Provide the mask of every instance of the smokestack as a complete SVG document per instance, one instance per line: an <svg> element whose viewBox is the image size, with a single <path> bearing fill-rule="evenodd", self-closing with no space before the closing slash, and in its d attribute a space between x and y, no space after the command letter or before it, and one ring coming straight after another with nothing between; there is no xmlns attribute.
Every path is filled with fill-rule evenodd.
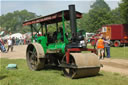
<svg viewBox="0 0 128 85"><path fill-rule="evenodd" d="M70 21L70 26L72 34L72 38L74 42L75 41L77 36L77 29L76 20L76 16L75 5L69 5L69 9Z"/></svg>

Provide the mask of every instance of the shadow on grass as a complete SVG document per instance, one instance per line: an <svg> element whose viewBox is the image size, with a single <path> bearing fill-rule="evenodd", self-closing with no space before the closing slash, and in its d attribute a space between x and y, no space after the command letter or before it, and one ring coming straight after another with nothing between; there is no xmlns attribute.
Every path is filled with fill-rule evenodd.
<svg viewBox="0 0 128 85"><path fill-rule="evenodd" d="M0 80L1 80L7 77L8 76L0 76Z"/></svg>
<svg viewBox="0 0 128 85"><path fill-rule="evenodd" d="M89 78L96 77L103 76L105 75L99 73L96 75L83 77L73 78L74 79L78 79ZM61 74L63 77L67 77L71 79L72 79L72 78L63 74Z"/></svg>
<svg viewBox="0 0 128 85"><path fill-rule="evenodd" d="M42 70L54 70L63 71L63 68L55 66L47 66ZM88 78L96 77L103 76L105 76L103 74L99 73L97 75L89 76L76 78L75 79ZM64 75L64 73L62 73L61 76L66 77L67 77L69 76ZM71 77L69 77L69 78L70 78Z"/></svg>
<svg viewBox="0 0 128 85"><path fill-rule="evenodd" d="M47 66L42 70L56 70L61 71L63 69L61 67L55 66Z"/></svg>

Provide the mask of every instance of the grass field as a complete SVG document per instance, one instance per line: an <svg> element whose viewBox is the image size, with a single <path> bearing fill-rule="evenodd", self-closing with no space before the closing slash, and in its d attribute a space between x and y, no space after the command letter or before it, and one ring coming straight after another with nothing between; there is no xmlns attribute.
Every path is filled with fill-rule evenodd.
<svg viewBox="0 0 128 85"><path fill-rule="evenodd" d="M114 58L115 58L128 59L128 47L111 47L110 51L111 49L111 57Z"/></svg>
<svg viewBox="0 0 128 85"><path fill-rule="evenodd" d="M128 46L126 47L112 47L110 48L110 52L111 58L125 59L128 59ZM92 46L88 45L88 48L94 48Z"/></svg>
<svg viewBox="0 0 128 85"><path fill-rule="evenodd" d="M55 70L51 69L45 69L41 71L30 71L27 66L26 63L26 61L22 59L16 59L18 60L12 59L14 60L5 59L1 59L0 64L0 85L124 85L128 84L128 76L121 76L120 74L116 73L103 72L102 70L99 74L99 75L93 77L89 77L77 79L71 79L63 76L63 72L61 70L53 69ZM14 70L8 70L7 71L6 66L11 63L14 63L18 65L18 69Z"/></svg>

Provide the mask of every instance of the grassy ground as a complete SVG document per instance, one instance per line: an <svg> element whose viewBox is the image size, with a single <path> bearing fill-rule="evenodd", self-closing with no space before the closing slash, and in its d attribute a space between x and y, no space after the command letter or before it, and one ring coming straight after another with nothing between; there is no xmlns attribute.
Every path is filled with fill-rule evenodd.
<svg viewBox="0 0 128 85"><path fill-rule="evenodd" d="M112 47L110 48L110 52L111 58L115 58L124 59L128 59L128 46L126 47ZM88 48L94 48L92 46L88 45Z"/></svg>
<svg viewBox="0 0 128 85"><path fill-rule="evenodd" d="M119 58L124 59L128 59L128 47L111 47L111 50L110 48L112 58Z"/></svg>
<svg viewBox="0 0 128 85"><path fill-rule="evenodd" d="M0 83L1 83L0 85L126 85L128 82L128 77L126 76L122 76L116 73L110 73L101 71L99 75L98 76L82 78L78 79L73 79L73 80L69 78L63 76L63 72L61 70L53 69L55 70L51 69L45 69L41 71L30 71L27 66L26 63L26 61L21 59L16 60L2 59L1 58L0 69ZM14 63L18 65L18 69L14 70L7 70L6 67L9 63Z"/></svg>

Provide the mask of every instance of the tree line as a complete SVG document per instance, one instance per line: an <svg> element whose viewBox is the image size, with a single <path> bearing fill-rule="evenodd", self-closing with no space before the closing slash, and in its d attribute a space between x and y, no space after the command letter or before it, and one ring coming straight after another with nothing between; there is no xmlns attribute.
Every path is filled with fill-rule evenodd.
<svg viewBox="0 0 128 85"><path fill-rule="evenodd" d="M91 8L88 13L84 13L83 16L83 18L79 20L79 28L85 29L86 31L91 32L95 32L99 29L104 25L113 24L128 24L128 0L123 0L121 1L123 2L119 3L119 7L112 10L110 8L107 3L103 0L96 0L96 1L92 6L91 4Z"/></svg>
<svg viewBox="0 0 128 85"><path fill-rule="evenodd" d="M0 16L0 24L1 30L3 30L9 32L15 33L16 32L20 32L24 33L28 31L30 31L29 27L25 26L27 27L23 27L22 24L24 21L34 18L38 17L37 16L35 13L29 12L27 10L24 10L20 11L15 11L12 13L8 13L4 15Z"/></svg>
<svg viewBox="0 0 128 85"><path fill-rule="evenodd" d="M82 29L88 32L95 32L104 25L111 24L128 24L128 0L122 0L120 4L119 2L119 7L112 10L110 8L107 3L103 0L95 0L97 1L93 3L90 7L91 8L88 13L83 13L83 17L81 19L77 20L77 27L80 29ZM25 21L33 18L40 17L34 13L30 12L26 11L28 10L23 10L21 11L15 11L12 13L8 13L4 15L0 16L0 28L2 28L2 30L3 30L14 33L17 32L26 33L24 32L29 32L30 30L31 29L27 26L24 26L23 28L22 23ZM55 25L50 25L50 31L55 30ZM67 25L69 29L69 22L66 22L66 27ZM62 25L61 23L58 25Z"/></svg>

